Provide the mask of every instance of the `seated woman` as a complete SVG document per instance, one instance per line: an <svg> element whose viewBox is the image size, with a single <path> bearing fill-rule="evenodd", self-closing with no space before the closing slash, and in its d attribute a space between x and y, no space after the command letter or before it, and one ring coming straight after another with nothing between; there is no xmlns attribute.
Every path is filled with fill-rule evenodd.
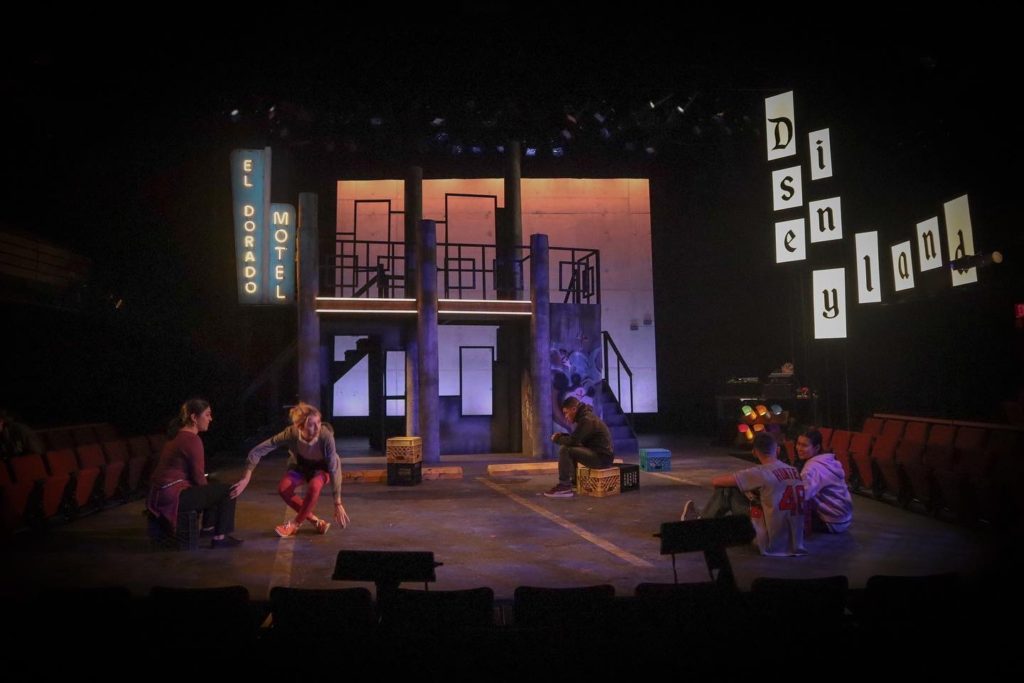
<svg viewBox="0 0 1024 683"><path fill-rule="evenodd" d="M163 520L173 533L181 522L182 516L191 511L203 512L206 523L213 526L212 548L233 547L243 542L229 535L234 529L235 501L230 495L230 487L223 483L206 481L204 445L198 433L207 431L212 420L210 404L202 399L190 399L181 406L178 416L172 421L170 438L164 446L151 479L151 486L147 501L147 508L151 514Z"/></svg>
<svg viewBox="0 0 1024 683"><path fill-rule="evenodd" d="M278 491L286 504L297 512L293 519L274 528L280 537L293 537L305 521L309 521L321 535L327 533L330 523L315 516L314 510L323 486L330 481L333 485L334 501L334 519L345 528L350 520L341 501L341 468L332 427L321 423L321 412L308 403L301 402L290 410L291 426L253 448L249 453L245 474L231 489L232 498L241 495L249 483L253 471L263 456L281 446L287 447L289 451L288 469L278 485ZM297 487L303 483L309 484L304 498L299 498L295 493Z"/></svg>
<svg viewBox="0 0 1024 683"><path fill-rule="evenodd" d="M801 475L805 485L805 503L810 504L813 514L811 521L813 530L830 533L841 533L847 531L852 524L852 499L845 481L845 475L842 466L832 453L822 453L822 436L817 430L811 429L798 437L796 444L797 455L803 463Z"/></svg>

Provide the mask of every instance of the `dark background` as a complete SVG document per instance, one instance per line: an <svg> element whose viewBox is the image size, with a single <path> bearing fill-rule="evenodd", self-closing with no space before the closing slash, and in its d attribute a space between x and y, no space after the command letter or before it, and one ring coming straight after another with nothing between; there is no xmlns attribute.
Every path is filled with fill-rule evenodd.
<svg viewBox="0 0 1024 683"><path fill-rule="evenodd" d="M6 131L0 181L1 227L54 242L93 259L90 281L60 306L27 303L16 281L0 282L5 337L0 403L34 426L106 420L131 433L161 426L185 397L199 393L213 400L216 437L230 448L260 424L236 398L295 335L295 310L241 307L237 305L228 157L233 148L273 147L273 200L296 204L299 191L320 192L321 228L333 225L336 180L399 177L414 163L429 177L500 177L505 161L496 146L515 138L539 152L522 163L524 177L648 177L651 193L660 413L642 422L649 429L711 433L718 385L731 376L762 376L791 359L801 382L818 390L821 422L856 426L873 410L941 417L1003 419L1001 402L1019 397L1023 332L1015 325L1013 304L1022 301L1021 230L1013 224L1019 184L1017 120L1012 111L1013 46L1000 27L949 26L939 30L864 27L850 37L826 36L818 26L682 26L668 19L631 25L610 17L519 19L500 6L467 12L455 7L395 30L377 22L312 22L315 34L285 37L215 28L100 38L93 32L6 45L0 129ZM800 162L806 166L806 133L830 127L835 177L805 185L805 199L841 195L846 240L809 247L809 262L775 265L770 180L762 122L764 97L795 90ZM947 269L915 274L916 289L893 294L887 246L915 237L915 223L942 212L942 202L969 193L976 251L1001 250L1005 263L980 270L978 284L952 288ZM879 230L884 304L858 306L850 285L849 339L815 342L809 314L811 269L853 265L853 232Z"/></svg>

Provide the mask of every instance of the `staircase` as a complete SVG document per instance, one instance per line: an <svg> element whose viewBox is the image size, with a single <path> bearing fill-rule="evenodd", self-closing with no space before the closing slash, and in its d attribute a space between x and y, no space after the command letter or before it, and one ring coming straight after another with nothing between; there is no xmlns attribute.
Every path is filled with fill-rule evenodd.
<svg viewBox="0 0 1024 683"><path fill-rule="evenodd" d="M601 401L602 418L609 428L613 441L615 455L637 454L639 449L637 437L630 423L629 416L624 413L611 388L606 380L602 382Z"/></svg>
<svg viewBox="0 0 1024 683"><path fill-rule="evenodd" d="M356 349L350 349L345 352L343 360L336 360L331 362L331 370L330 379L332 384L336 382L349 372L356 365L373 350L375 346L375 342L368 338L363 338L356 341Z"/></svg>
<svg viewBox="0 0 1024 683"><path fill-rule="evenodd" d="M622 373L626 374L626 384L631 406L633 401L632 372L607 330L602 332L604 348L605 377L602 382L600 395L602 418L611 431L615 455L637 454L639 450L638 442L632 423L631 415L625 414L609 380L612 376L612 359L614 358L615 379L618 391L622 391Z"/></svg>

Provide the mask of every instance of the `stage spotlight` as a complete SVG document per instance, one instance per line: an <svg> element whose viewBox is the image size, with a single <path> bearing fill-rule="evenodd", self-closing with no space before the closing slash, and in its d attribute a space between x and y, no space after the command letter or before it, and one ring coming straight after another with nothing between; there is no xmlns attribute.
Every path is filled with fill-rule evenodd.
<svg viewBox="0 0 1024 683"><path fill-rule="evenodd" d="M757 417L762 418L766 418L769 412L767 407L763 404L758 404L755 408L756 414L757 412Z"/></svg>
<svg viewBox="0 0 1024 683"><path fill-rule="evenodd" d="M782 411L782 407L778 404L772 404L771 407L771 412L776 416L781 415Z"/></svg>
<svg viewBox="0 0 1024 683"><path fill-rule="evenodd" d="M560 158L564 156L564 147L554 147L552 150L552 155L555 157Z"/></svg>
<svg viewBox="0 0 1024 683"><path fill-rule="evenodd" d="M759 433L765 430L765 425L762 423L757 423L753 425L753 432L755 433Z"/></svg>
<svg viewBox="0 0 1024 683"><path fill-rule="evenodd" d="M982 253L964 256L960 258L950 261L948 265L951 270L967 270L974 267L981 268L993 264L1000 264L1003 260L1003 255L998 251L993 251L990 253Z"/></svg>
<svg viewBox="0 0 1024 683"><path fill-rule="evenodd" d="M534 147L527 147L525 151L525 156L528 157L535 157L537 153L537 149Z"/></svg>
<svg viewBox="0 0 1024 683"><path fill-rule="evenodd" d="M751 406L747 405L741 406L741 411L744 417L745 418L752 421L756 418L756 414Z"/></svg>
<svg viewBox="0 0 1024 683"><path fill-rule="evenodd" d="M737 434L737 446L745 442L748 443L752 441L754 437L753 431L744 422L737 425L738 436Z"/></svg>
<svg viewBox="0 0 1024 683"><path fill-rule="evenodd" d="M433 126L438 127L444 124L445 120L444 118L440 117L436 117L431 122Z"/></svg>

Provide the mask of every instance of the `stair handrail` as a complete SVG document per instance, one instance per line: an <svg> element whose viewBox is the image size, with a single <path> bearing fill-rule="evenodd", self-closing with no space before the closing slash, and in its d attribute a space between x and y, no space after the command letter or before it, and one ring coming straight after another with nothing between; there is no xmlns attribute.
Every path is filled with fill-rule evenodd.
<svg viewBox="0 0 1024 683"><path fill-rule="evenodd" d="M604 361L606 373L605 382L611 391L610 377L609 347L614 351L616 362L616 391L614 395L621 408L621 373L624 368L628 381L630 404L628 413L623 410L631 430L635 433L633 422L633 373L608 331L602 330Z"/></svg>

